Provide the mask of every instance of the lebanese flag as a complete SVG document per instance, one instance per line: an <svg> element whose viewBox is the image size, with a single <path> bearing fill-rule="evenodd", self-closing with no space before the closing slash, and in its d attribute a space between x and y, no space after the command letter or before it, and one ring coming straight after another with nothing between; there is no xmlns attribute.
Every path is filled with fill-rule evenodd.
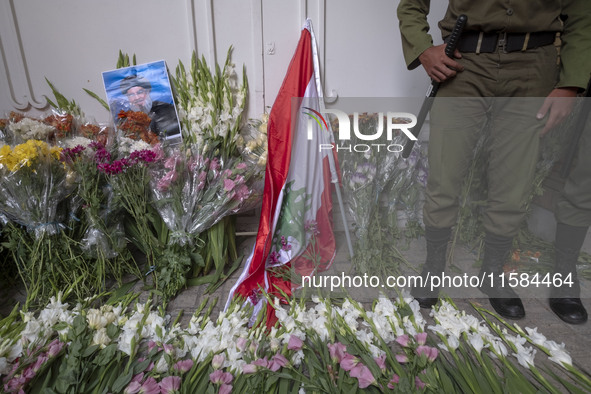
<svg viewBox="0 0 591 394"><path fill-rule="evenodd" d="M332 227L332 193L331 182L337 183L336 167L331 170L329 154L334 156L333 150L326 146L331 143L331 129L320 113L322 91L319 79L317 52L309 18L304 27L295 53L290 63L287 73L271 111L268 124L268 157L260 221L256 241L252 253L247 259L243 272L230 292L227 306L235 295L240 295L255 306L255 316L265 303L260 288L273 296L281 297L278 288L288 296L300 285L290 280L290 268L298 277L312 275L329 268L335 258L336 248ZM268 324L273 324L275 320L272 308L268 308ZM280 270L286 275L276 275Z"/></svg>

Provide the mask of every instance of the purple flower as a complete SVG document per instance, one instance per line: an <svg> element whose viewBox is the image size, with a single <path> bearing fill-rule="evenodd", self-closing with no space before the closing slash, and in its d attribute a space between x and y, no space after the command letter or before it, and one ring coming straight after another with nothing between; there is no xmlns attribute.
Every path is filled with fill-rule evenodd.
<svg viewBox="0 0 591 394"><path fill-rule="evenodd" d="M243 201L247 199L250 195L250 190L245 184L241 185L236 189L236 199L240 201Z"/></svg>
<svg viewBox="0 0 591 394"><path fill-rule="evenodd" d="M159 394L160 392L160 388L158 382L152 377L148 377L141 386L140 391L143 394Z"/></svg>
<svg viewBox="0 0 591 394"><path fill-rule="evenodd" d="M334 344L328 344L327 346L329 349L329 353L333 361L338 362L340 362L344 357L346 353L346 347L343 343L338 342Z"/></svg>
<svg viewBox="0 0 591 394"><path fill-rule="evenodd" d="M49 357L53 357L59 354L65 345L65 343L61 342L57 339L56 339L48 345L48 355Z"/></svg>
<svg viewBox="0 0 591 394"><path fill-rule="evenodd" d="M374 357L374 360L380 369L383 371L386 369L386 356L384 353L383 355L378 357Z"/></svg>
<svg viewBox="0 0 591 394"><path fill-rule="evenodd" d="M178 371L182 373L188 372L192 368L194 364L193 360L189 359L185 360L181 360L174 364L173 368Z"/></svg>
<svg viewBox="0 0 591 394"><path fill-rule="evenodd" d="M124 394L134 394L139 393L139 392L141 388L141 383L137 381L131 381L127 386L124 391Z"/></svg>
<svg viewBox="0 0 591 394"><path fill-rule="evenodd" d="M346 371L350 371L356 366L360 363L360 359L350 354L346 353L340 362L340 366Z"/></svg>
<svg viewBox="0 0 591 394"><path fill-rule="evenodd" d="M174 169L166 174L158 181L157 185L157 189L161 191L166 191L171 185L178 177L178 174Z"/></svg>
<svg viewBox="0 0 591 394"><path fill-rule="evenodd" d="M279 263L279 260L280 254L277 252L274 251L269 254L269 260L270 264L275 264Z"/></svg>
<svg viewBox="0 0 591 394"><path fill-rule="evenodd" d="M309 220L305 222L304 227L306 232L311 234L315 236L320 234L320 231L319 233L317 222L312 220Z"/></svg>
<svg viewBox="0 0 591 394"><path fill-rule="evenodd" d="M354 377L358 379L359 388L365 388L372 384L376 382L369 368L361 363L358 363L350 372L351 377Z"/></svg>
<svg viewBox="0 0 591 394"><path fill-rule="evenodd" d="M237 346L238 350L243 351L246 347L247 343L247 339L242 337L239 337L236 341L236 348Z"/></svg>
<svg viewBox="0 0 591 394"><path fill-rule="evenodd" d="M222 384L219 389L218 394L230 394L232 391L232 385L226 384Z"/></svg>
<svg viewBox="0 0 591 394"><path fill-rule="evenodd" d="M233 181L230 179L224 179L224 190L228 192L234 189L235 185L234 181Z"/></svg>
<svg viewBox="0 0 591 394"><path fill-rule="evenodd" d="M237 163L236 169L242 170L247 168L247 164L243 162L242 162L238 164Z"/></svg>
<svg viewBox="0 0 591 394"><path fill-rule="evenodd" d="M258 366L255 365L251 363L252 364L246 364L244 365L242 370L243 374L250 374L254 373L258 370Z"/></svg>
<svg viewBox="0 0 591 394"><path fill-rule="evenodd" d="M406 334L400 335L402 336L397 337L395 341L403 347L408 347L409 345L409 336Z"/></svg>
<svg viewBox="0 0 591 394"><path fill-rule="evenodd" d="M171 394L179 390L180 388L181 382L181 378L177 376L168 376L163 378L159 385L160 391L161 394Z"/></svg>
<svg viewBox="0 0 591 394"><path fill-rule="evenodd" d="M253 365L260 367L268 368L269 362L266 357L264 358L258 359L252 362Z"/></svg>
<svg viewBox="0 0 591 394"><path fill-rule="evenodd" d="M293 350L297 351L301 350L303 345L303 341L298 337L292 334L289 339L287 349L289 350Z"/></svg>
<svg viewBox="0 0 591 394"><path fill-rule="evenodd" d="M397 354L395 357L398 362L402 364L407 363L409 360L407 356L408 355L402 354Z"/></svg>
<svg viewBox="0 0 591 394"><path fill-rule="evenodd" d="M425 383L420 380L418 376L416 376L415 379L415 384L417 388L421 389L425 387L426 385Z"/></svg>
<svg viewBox="0 0 591 394"><path fill-rule="evenodd" d="M395 384L398 384L400 379L398 375L396 374L394 374L392 378L388 384L387 386L388 388L393 389L395 388Z"/></svg>
<svg viewBox="0 0 591 394"><path fill-rule="evenodd" d="M432 362L437 358L438 354L438 349L433 347L423 345L416 347L416 351L417 355L422 356L420 355L425 355L430 362Z"/></svg>
<svg viewBox="0 0 591 394"><path fill-rule="evenodd" d="M209 375L210 379L210 382L214 384L227 384L231 383L233 379L233 375L231 373L227 372L223 372L223 370L215 370L214 372Z"/></svg>
<svg viewBox="0 0 591 394"><path fill-rule="evenodd" d="M225 358L223 354L216 354L212 359L212 365L215 371L215 369L217 369L221 368L225 360Z"/></svg>
<svg viewBox="0 0 591 394"><path fill-rule="evenodd" d="M287 251L291 250L292 248L292 246L288 244L287 239L283 236L281 236L281 245L282 250Z"/></svg>
<svg viewBox="0 0 591 394"><path fill-rule="evenodd" d="M272 371L275 372L279 370L281 368L289 364L289 362L284 356L279 353L276 353L271 359L268 364L268 368Z"/></svg>
<svg viewBox="0 0 591 394"><path fill-rule="evenodd" d="M417 340L418 345L425 345L427 337L427 333L423 332L424 333L417 333L415 336L416 342Z"/></svg>

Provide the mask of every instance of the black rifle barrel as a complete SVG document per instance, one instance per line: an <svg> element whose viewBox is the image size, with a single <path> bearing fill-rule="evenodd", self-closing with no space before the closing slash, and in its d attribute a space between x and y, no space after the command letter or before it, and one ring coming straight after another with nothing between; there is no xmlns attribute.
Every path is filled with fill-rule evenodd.
<svg viewBox="0 0 591 394"><path fill-rule="evenodd" d="M437 93L440 83L431 80L431 84L427 90L425 100L424 100L418 115L416 125L412 128L411 133L416 137L418 137L426 117L430 110L433 103L433 99ZM445 48L445 53L448 57L453 58L453 55L456 49L461 35L467 21L467 16L463 14L458 17L458 18ZM409 139L403 148L402 155L403 158L408 158L414 146L415 141Z"/></svg>

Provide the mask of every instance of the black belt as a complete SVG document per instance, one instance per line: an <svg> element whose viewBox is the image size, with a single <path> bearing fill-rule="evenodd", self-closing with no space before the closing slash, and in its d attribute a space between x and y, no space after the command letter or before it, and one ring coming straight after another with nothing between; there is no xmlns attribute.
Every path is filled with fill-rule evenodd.
<svg viewBox="0 0 591 394"><path fill-rule="evenodd" d="M504 52L509 52L524 51L530 49L553 44L556 37L556 32L515 33L488 33L472 31L462 33L457 47L460 52L471 53L492 53L497 51L497 48Z"/></svg>

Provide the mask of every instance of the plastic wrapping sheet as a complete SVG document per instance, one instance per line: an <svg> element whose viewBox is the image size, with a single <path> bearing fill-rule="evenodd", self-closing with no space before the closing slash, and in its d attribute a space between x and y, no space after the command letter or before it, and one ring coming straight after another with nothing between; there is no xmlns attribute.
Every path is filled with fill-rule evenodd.
<svg viewBox="0 0 591 394"><path fill-rule="evenodd" d="M226 216L254 208L259 201L262 193L261 170L237 158L223 160L218 157L201 154L199 149L193 148L183 152L178 149L173 149L160 160L151 175L152 202L171 232L170 242L183 245L191 242L192 238L212 226Z"/></svg>
<svg viewBox="0 0 591 394"><path fill-rule="evenodd" d="M355 234L359 241L363 243L368 234L370 223L378 208L381 214L384 208L388 217L401 218L405 222L410 218L414 219L419 217L422 206L422 198L427 172L425 152L418 142L408 159L401 158L401 149L385 149L384 146L401 147L406 143L406 138L403 134L393 135L392 141L378 140L372 149L365 149L370 145L357 145L366 142L356 139L349 141L355 146L363 146L364 152L345 149L339 149L339 159L342 176L344 193L350 214L355 224ZM359 129L363 132L370 130L375 130L378 120L377 115L360 115L358 121ZM406 119L397 119L397 123L405 123ZM381 149L376 148L379 143L383 144Z"/></svg>
<svg viewBox="0 0 591 394"><path fill-rule="evenodd" d="M31 140L26 143L11 147L7 145L3 147L0 153L0 211L7 218L35 233L37 238L47 234L55 234L64 226L58 214L58 207L70 194L72 187L67 181L67 174L65 168L59 160L59 148L51 148L44 142Z"/></svg>

